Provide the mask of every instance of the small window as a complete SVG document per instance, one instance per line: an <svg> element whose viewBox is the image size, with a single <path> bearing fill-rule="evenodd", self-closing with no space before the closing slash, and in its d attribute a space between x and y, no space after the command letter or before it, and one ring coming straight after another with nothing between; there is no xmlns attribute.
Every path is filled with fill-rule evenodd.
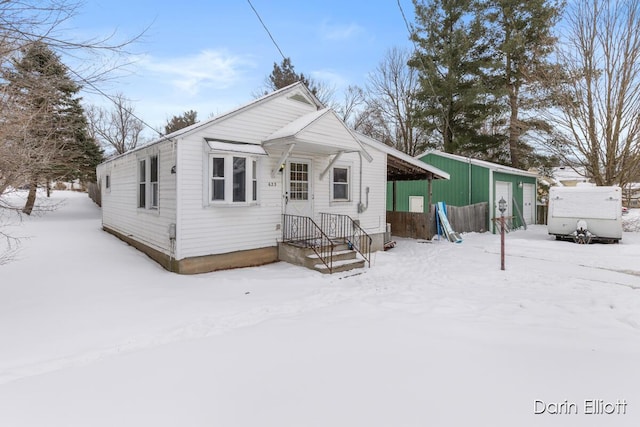
<svg viewBox="0 0 640 427"><path fill-rule="evenodd" d="M105 187L106 189L110 189L111 184L110 181L110 175L107 174L105 177Z"/></svg>
<svg viewBox="0 0 640 427"><path fill-rule="evenodd" d="M158 209L159 203L159 157L157 154L138 160L138 208L145 209Z"/></svg>
<svg viewBox="0 0 640 427"><path fill-rule="evenodd" d="M252 200L257 202L257 162L256 160L252 160Z"/></svg>
<svg viewBox="0 0 640 427"><path fill-rule="evenodd" d="M290 200L309 200L309 165L306 163L298 163L290 162Z"/></svg>
<svg viewBox="0 0 640 427"><path fill-rule="evenodd" d="M246 158L242 157L233 157L233 202L246 202Z"/></svg>
<svg viewBox="0 0 640 427"><path fill-rule="evenodd" d="M156 155L150 157L150 207L156 209L158 208L159 197L158 176L158 156Z"/></svg>
<svg viewBox="0 0 640 427"><path fill-rule="evenodd" d="M334 167L333 170L333 200L349 200L349 168L341 167Z"/></svg>
<svg viewBox="0 0 640 427"><path fill-rule="evenodd" d="M216 201L224 201L225 197L225 172L224 168L225 164L225 159L222 157L214 157L212 163L212 183L211 185L212 189L211 200Z"/></svg>
<svg viewBox="0 0 640 427"><path fill-rule="evenodd" d="M139 161L139 180L138 203L138 208L146 208L146 159Z"/></svg>

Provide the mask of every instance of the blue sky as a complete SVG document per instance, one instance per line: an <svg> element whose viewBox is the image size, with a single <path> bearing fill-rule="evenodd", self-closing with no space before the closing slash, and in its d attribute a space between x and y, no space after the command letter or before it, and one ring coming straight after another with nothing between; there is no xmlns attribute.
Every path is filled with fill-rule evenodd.
<svg viewBox="0 0 640 427"><path fill-rule="evenodd" d="M116 32L115 41L127 38L147 29L142 39L129 47L131 64L115 74L116 78L99 86L108 94L120 92L133 101L137 115L154 128L162 128L168 118L192 109L197 111L200 120L222 113L250 101L263 85L275 62L281 63L282 58L249 4L246 0L172 2L143 0L89 0L67 24L68 36L77 38L100 37ZM407 30L397 0L372 1L368 0L326 0L322 1L250 0L285 55L291 58L296 70L335 87L337 98L349 84L365 85L367 74L375 70L389 48L410 46ZM411 0L399 0L409 22L413 22L413 8ZM83 96L87 102L105 106L106 101L86 92ZM74 66L74 59L69 59L69 65Z"/></svg>

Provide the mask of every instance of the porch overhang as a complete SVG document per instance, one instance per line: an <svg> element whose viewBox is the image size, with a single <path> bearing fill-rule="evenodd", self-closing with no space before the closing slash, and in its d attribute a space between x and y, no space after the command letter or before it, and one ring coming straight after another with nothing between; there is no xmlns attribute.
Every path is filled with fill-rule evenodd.
<svg viewBox="0 0 640 427"><path fill-rule="evenodd" d="M271 134L262 141L262 145L266 150L273 149L282 150L291 145L295 145L295 153L329 156L356 152L361 154L367 161L371 162L372 158L362 145L358 139L335 114L331 109L326 108L304 115Z"/></svg>
<svg viewBox="0 0 640 427"><path fill-rule="evenodd" d="M295 149L296 153L313 154L318 155L329 156L336 155L340 153L361 152L362 150L355 147L346 148L343 146L336 146L322 142L305 140L298 138L292 137L274 141L266 141L261 144L268 151L275 148L280 150L288 148L288 146L295 145Z"/></svg>

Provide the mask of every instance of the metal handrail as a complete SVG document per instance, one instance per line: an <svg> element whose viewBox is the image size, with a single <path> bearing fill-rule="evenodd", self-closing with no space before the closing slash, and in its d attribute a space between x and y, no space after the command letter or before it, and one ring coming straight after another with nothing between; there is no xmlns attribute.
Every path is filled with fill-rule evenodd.
<svg viewBox="0 0 640 427"><path fill-rule="evenodd" d="M372 241L371 236L363 230L357 222L353 220L350 216L341 214L320 213L321 219L321 227L323 231L333 239L343 239L364 258L370 268L371 249Z"/></svg>
<svg viewBox="0 0 640 427"><path fill-rule="evenodd" d="M285 214L283 214L283 235L282 237L283 243L288 243L312 249L314 252L331 273L333 268L333 255L335 244L319 226L310 217Z"/></svg>

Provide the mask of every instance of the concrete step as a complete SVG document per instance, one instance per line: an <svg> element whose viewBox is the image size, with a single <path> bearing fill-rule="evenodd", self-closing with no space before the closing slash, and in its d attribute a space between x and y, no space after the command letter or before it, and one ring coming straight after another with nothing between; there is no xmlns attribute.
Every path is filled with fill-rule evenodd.
<svg viewBox="0 0 640 427"><path fill-rule="evenodd" d="M279 244L279 258L284 261L299 265L325 273L329 273L328 269L312 249L289 244ZM347 244L339 244L334 247L332 267L333 272L346 271L364 267L365 261L358 255L357 251L348 248Z"/></svg>
<svg viewBox="0 0 640 427"><path fill-rule="evenodd" d="M334 263L338 261L350 260L355 259L357 255L356 251L347 249L342 249L344 250L334 251L332 258ZM320 263L321 265L320 257L314 253L313 253L306 256L305 261L305 265L310 268L314 268L314 266Z"/></svg>
<svg viewBox="0 0 640 427"><path fill-rule="evenodd" d="M364 259L358 258L352 258L354 259L337 260L339 261L334 260L332 266L332 272L334 273L348 271L359 268L363 268L365 264ZM324 274L330 273L328 267L321 262L317 261L320 262L311 268Z"/></svg>

